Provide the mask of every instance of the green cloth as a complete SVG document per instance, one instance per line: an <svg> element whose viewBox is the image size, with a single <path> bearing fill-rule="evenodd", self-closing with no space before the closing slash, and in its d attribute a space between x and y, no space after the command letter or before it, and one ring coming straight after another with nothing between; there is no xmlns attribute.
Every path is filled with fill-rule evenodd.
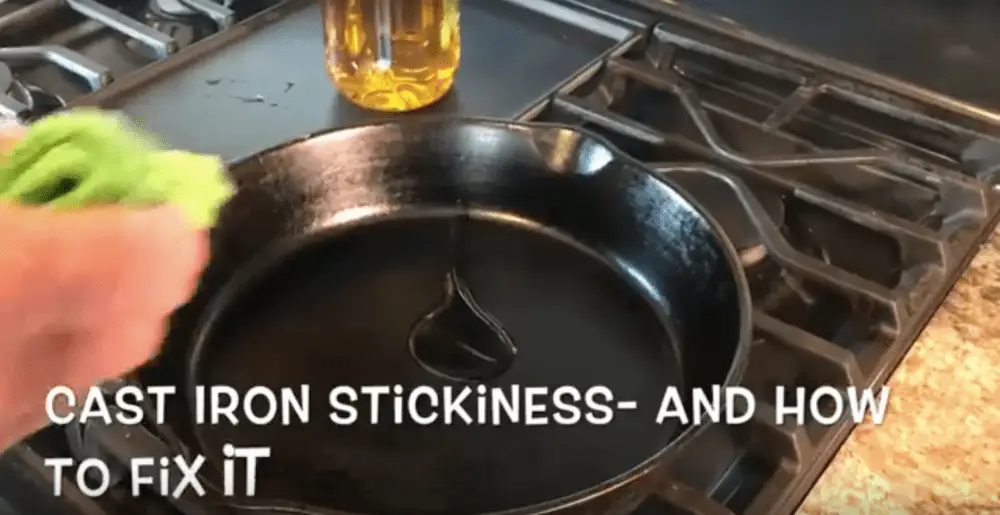
<svg viewBox="0 0 1000 515"><path fill-rule="evenodd" d="M162 150L153 138L130 126L117 116L90 109L78 109L45 118L29 126L25 136L15 145L7 159L0 162L0 200L21 204L46 205L59 209L78 209L94 205L120 204L131 206L174 205L183 211L196 228L207 228L213 225L223 204L234 194L234 188L226 176L224 164L218 157Z"/></svg>

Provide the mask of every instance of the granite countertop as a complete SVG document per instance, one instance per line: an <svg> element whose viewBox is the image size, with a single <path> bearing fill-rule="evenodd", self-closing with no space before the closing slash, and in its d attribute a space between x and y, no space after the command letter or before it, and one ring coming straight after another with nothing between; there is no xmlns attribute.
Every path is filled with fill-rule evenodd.
<svg viewBox="0 0 1000 515"><path fill-rule="evenodd" d="M995 307L1000 301L1000 230L984 246L888 382L891 388L889 412L882 426L867 423L857 427L802 506L801 513L811 515L854 513L875 514L959 514L1000 513L1000 314Z"/></svg>

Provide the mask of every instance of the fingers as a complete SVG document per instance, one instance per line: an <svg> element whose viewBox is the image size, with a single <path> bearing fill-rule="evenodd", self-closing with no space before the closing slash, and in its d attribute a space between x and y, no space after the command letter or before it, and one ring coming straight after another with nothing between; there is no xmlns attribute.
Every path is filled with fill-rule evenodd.
<svg viewBox="0 0 1000 515"><path fill-rule="evenodd" d="M90 300L88 305L77 307L79 325L87 336L86 345L77 348L81 354L70 378L74 385L92 384L96 381L123 375L142 365L158 353L166 333L169 317L176 308L189 300L194 291L207 253L202 235L185 227L183 232L173 235L173 228L156 226L167 221L154 220L146 230L160 233L154 240L127 245L121 255L109 257L109 261L118 259L119 269L116 274L96 273L101 277L86 287L93 290L85 295ZM147 232L143 238L151 238Z"/></svg>
<svg viewBox="0 0 1000 515"><path fill-rule="evenodd" d="M208 256L207 234L190 228L179 210L168 207L138 210L110 207L91 209L65 216L59 225L66 248L61 254L64 260L60 267L67 286L78 293L77 300L64 310L71 312L76 327L97 337L131 327L135 324L155 325L191 297ZM151 354L132 348L134 359L143 360ZM140 345L144 338L134 343L123 342L118 345Z"/></svg>
<svg viewBox="0 0 1000 515"><path fill-rule="evenodd" d="M116 207L90 208L75 212L58 212L45 208L0 206L0 230L11 243L0 248L0 324L4 329L5 358L0 365L0 389L11 388L30 394L31 388L44 389L59 384L82 387L129 372L156 354L164 336L165 324L172 311L189 299L208 256L208 236L204 231L191 229L180 211L167 207L139 210ZM0 390L0 401L11 399Z"/></svg>

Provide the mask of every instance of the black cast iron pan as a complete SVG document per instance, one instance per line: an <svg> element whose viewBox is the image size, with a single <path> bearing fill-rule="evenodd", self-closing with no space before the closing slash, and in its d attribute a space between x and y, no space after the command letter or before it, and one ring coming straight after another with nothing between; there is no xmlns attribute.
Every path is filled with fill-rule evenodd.
<svg viewBox="0 0 1000 515"><path fill-rule="evenodd" d="M260 464L255 504L284 503L315 513L432 514L537 513L581 509L596 499L633 499L634 490L698 429L675 421L654 423L661 398L668 386L682 390L734 383L742 371L750 340L749 293L736 253L715 222L668 179L657 177L595 135L567 127L483 121L426 119L365 126L314 135L263 152L230 167L239 188L212 235L212 258L194 305L205 306L188 357L188 395L196 385L231 385L243 393L256 384L276 388L309 384L313 394L311 423L286 426L204 425L191 428L199 450L219 466L223 444L272 446L272 457ZM400 385L406 392L422 384L435 388L539 386L608 387L619 401L635 401L637 408L616 410L612 423L535 426L516 424L367 423L371 410L359 405L360 421L350 426L331 423L326 392L338 385ZM447 321L414 340L415 327L449 298L467 308L435 319ZM461 281L445 285L450 273ZM391 415L382 402L382 421Z"/></svg>

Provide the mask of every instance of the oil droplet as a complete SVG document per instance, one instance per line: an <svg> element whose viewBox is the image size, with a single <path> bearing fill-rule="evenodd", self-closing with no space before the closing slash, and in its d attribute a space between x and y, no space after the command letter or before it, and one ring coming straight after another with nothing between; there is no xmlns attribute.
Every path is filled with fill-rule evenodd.
<svg viewBox="0 0 1000 515"><path fill-rule="evenodd" d="M444 280L444 294L441 304L423 317L416 323L409 336L409 348L412 356L427 371L442 378L466 382L486 382L496 379L509 369L513 362L517 349L508 333L496 319L478 304L472 293L459 274L459 252L455 252L454 261ZM457 250L459 246L457 226L464 222L457 221L453 223L452 244Z"/></svg>

